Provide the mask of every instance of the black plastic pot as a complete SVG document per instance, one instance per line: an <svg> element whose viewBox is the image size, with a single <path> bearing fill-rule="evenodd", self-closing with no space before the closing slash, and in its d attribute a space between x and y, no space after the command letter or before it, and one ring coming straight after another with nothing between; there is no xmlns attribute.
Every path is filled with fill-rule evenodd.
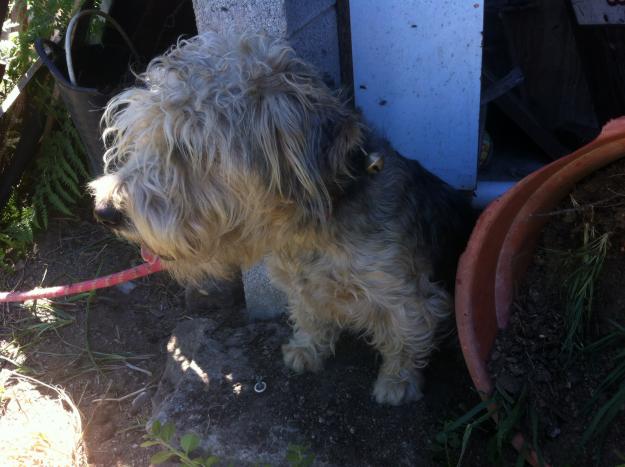
<svg viewBox="0 0 625 467"><path fill-rule="evenodd" d="M141 59L128 37L114 19L99 10L85 10L74 16L70 22L66 34L65 49L53 42L45 39L36 39L35 48L39 56L54 78L66 107L86 149L90 171L94 177L102 174L104 147L101 136L100 121L104 109L108 101L126 85L131 84L134 78L129 67L132 57L137 65ZM83 17L96 15L102 17L119 32L126 45L112 44L73 44L73 32L78 20Z"/></svg>

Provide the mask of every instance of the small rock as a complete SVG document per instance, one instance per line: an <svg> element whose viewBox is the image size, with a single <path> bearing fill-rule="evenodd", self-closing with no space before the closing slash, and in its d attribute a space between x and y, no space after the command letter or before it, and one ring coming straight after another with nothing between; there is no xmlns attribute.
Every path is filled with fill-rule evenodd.
<svg viewBox="0 0 625 467"><path fill-rule="evenodd" d="M116 288L123 293L127 295L131 293L137 286L134 282L130 281L129 281L117 285Z"/></svg>
<svg viewBox="0 0 625 467"><path fill-rule="evenodd" d="M510 393L515 394L519 393L521 389L521 380L509 374L505 373L501 375L497 378L498 384L506 391Z"/></svg>
<svg viewBox="0 0 625 467"><path fill-rule="evenodd" d="M537 368L536 372L534 377L535 381L544 383L547 382L551 381L552 378L550 372L544 368Z"/></svg>
<svg viewBox="0 0 625 467"><path fill-rule="evenodd" d="M133 415L139 412L142 407L149 401L150 397L148 391L145 391L141 393L132 401L130 409L130 413Z"/></svg>
<svg viewBox="0 0 625 467"><path fill-rule="evenodd" d="M579 372L575 371L570 371L567 376L568 376L569 388L571 384L572 385L579 383L582 378Z"/></svg>
<svg viewBox="0 0 625 467"><path fill-rule="evenodd" d="M525 375L526 371L519 365L510 365L509 370L510 368L510 370L514 376L521 376Z"/></svg>
<svg viewBox="0 0 625 467"><path fill-rule="evenodd" d="M552 439L554 439L558 437L561 433L561 429L559 427L555 426L550 428L549 427L547 435Z"/></svg>

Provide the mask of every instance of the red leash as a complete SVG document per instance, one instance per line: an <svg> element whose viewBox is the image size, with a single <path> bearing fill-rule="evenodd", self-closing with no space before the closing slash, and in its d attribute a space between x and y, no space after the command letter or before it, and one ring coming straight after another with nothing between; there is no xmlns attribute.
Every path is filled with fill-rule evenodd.
<svg viewBox="0 0 625 467"><path fill-rule="evenodd" d="M65 285L42 288L36 288L29 291L19 292L0 292L0 303L7 302L20 302L37 299L71 295L93 290L110 287L125 282L155 273L164 269L158 257L156 257L142 250L142 256L147 262L136 267L102 277L69 285Z"/></svg>

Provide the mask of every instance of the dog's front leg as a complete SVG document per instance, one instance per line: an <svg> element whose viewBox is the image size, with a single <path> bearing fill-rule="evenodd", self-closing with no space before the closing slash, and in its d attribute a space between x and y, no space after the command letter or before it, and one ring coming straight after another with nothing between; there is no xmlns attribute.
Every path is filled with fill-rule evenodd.
<svg viewBox="0 0 625 467"><path fill-rule="evenodd" d="M382 354L382 362L373 391L373 395L376 401L381 404L395 405L418 400L422 397L423 378L420 370L416 368L414 350L408 342L408 322L404 327L399 323L389 326L381 322L375 327L373 342L375 347ZM420 344L426 346L430 345L427 338Z"/></svg>
<svg viewBox="0 0 625 467"><path fill-rule="evenodd" d="M334 323L320 319L302 302L290 303L291 320L293 324L294 333L289 342L282 346L283 357L286 366L299 373L306 371L316 372L322 370L324 359L334 352L335 343L340 333L340 328Z"/></svg>
<svg viewBox="0 0 625 467"><path fill-rule="evenodd" d="M377 402L383 404L398 405L406 402L418 400L422 397L423 376L421 370L427 365L431 351L433 350L438 324L449 315L451 308L450 298L443 288L424 279L421 284L421 292L417 299L394 309L381 310L376 315L376 320L372 330L373 344L382 355L383 361L374 387L373 394Z"/></svg>

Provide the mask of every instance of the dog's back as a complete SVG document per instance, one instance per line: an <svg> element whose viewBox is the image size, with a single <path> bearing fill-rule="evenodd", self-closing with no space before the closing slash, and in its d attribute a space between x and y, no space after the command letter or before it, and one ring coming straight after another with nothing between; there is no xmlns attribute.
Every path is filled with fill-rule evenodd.
<svg viewBox="0 0 625 467"><path fill-rule="evenodd" d="M380 172L371 174L362 171L344 194L344 199L339 201L336 216L345 225L354 224L354 228L363 229L362 235L375 232L379 235L388 234L391 242L399 235L403 236L402 243L412 246L410 254L427 257L433 269L431 280L444 282L448 289L453 289L457 261L465 246L475 221L475 215L465 194L455 190L423 167L419 162L405 158L386 145L381 150L384 160L383 168ZM355 222L356 217L360 218L360 222Z"/></svg>

